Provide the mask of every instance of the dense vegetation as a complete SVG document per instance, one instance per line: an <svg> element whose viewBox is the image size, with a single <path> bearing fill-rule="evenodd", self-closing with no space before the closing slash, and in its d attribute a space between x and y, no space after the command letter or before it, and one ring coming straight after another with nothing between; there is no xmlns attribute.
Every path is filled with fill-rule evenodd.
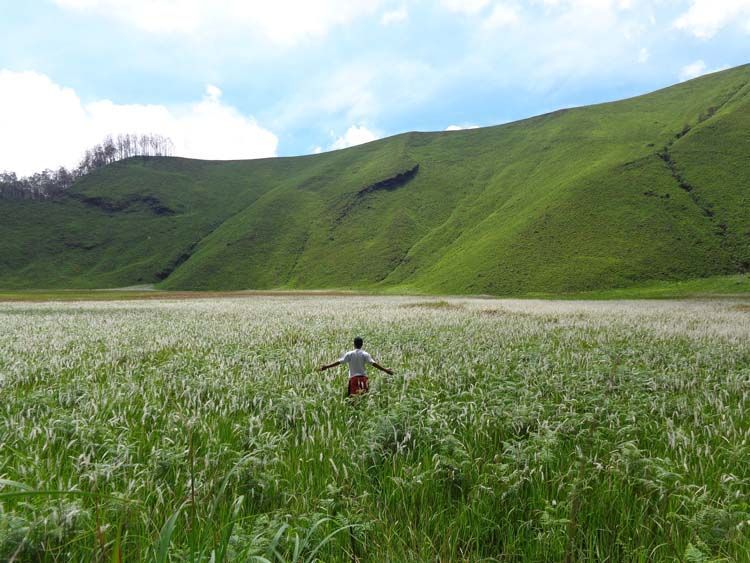
<svg viewBox="0 0 750 563"><path fill-rule="evenodd" d="M389 561L747 561L750 548L750 449L749 433L750 307L737 301L606 303L308 296L212 300L0 305L0 561L263 561ZM319 374L315 367L336 358L349 347L352 334L363 334L366 349L397 371L393 377L374 374L370 395L350 402L343 398L345 372Z"/></svg>
<svg viewBox="0 0 750 563"><path fill-rule="evenodd" d="M497 127L455 132L405 134L347 149L319 155L249 161L213 162L171 158L131 158L86 175L61 197L48 201L0 201L0 288L120 287L154 282L167 289L328 288L490 294L556 293L622 287L657 280L683 280L750 271L749 186L750 178L750 66L743 66L625 101L563 111Z"/></svg>

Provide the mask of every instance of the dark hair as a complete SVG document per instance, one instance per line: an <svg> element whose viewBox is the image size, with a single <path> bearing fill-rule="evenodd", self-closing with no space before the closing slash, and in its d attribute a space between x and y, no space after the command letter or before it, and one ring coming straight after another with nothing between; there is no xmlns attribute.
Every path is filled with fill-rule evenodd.
<svg viewBox="0 0 750 563"><path fill-rule="evenodd" d="M361 349L362 345L363 345L363 341L362 337L358 336L354 338L354 344L355 348L360 349Z"/></svg>

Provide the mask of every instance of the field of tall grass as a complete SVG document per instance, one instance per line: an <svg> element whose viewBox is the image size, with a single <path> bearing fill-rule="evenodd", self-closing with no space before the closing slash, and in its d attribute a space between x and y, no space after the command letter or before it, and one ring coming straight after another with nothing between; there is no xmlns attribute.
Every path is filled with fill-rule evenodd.
<svg viewBox="0 0 750 563"><path fill-rule="evenodd" d="M738 301L571 302L363 297L266 297L207 300L0 304L0 561L372 561L750 561L750 306ZM319 373L316 366L337 359L357 334L365 338L365 349L396 374L371 373L371 393L353 400L345 399L346 370Z"/></svg>

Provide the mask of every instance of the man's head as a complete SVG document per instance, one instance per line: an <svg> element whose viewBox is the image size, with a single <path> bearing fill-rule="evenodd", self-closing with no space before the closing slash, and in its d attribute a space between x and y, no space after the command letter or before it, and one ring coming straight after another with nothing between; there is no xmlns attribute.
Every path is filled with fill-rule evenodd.
<svg viewBox="0 0 750 563"><path fill-rule="evenodd" d="M363 341L362 337L358 336L354 338L354 345L356 349L361 349L363 345Z"/></svg>

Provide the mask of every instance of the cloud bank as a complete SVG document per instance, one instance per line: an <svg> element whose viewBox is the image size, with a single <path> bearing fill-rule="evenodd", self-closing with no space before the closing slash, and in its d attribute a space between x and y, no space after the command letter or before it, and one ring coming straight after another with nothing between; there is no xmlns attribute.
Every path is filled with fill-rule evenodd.
<svg viewBox="0 0 750 563"><path fill-rule="evenodd" d="M45 75L34 72L15 72L0 69L0 127L4 131L0 138L0 170L7 170L26 175L48 168L75 166L86 149L101 141L106 135L124 133L154 133L170 137L175 145L175 155L208 159L241 159L276 156L278 140L275 134L259 125L252 117L244 115L221 100L222 92L217 86L207 85L204 97L194 103L173 107L160 105L118 104L107 99L84 103L73 89L58 85Z"/></svg>

